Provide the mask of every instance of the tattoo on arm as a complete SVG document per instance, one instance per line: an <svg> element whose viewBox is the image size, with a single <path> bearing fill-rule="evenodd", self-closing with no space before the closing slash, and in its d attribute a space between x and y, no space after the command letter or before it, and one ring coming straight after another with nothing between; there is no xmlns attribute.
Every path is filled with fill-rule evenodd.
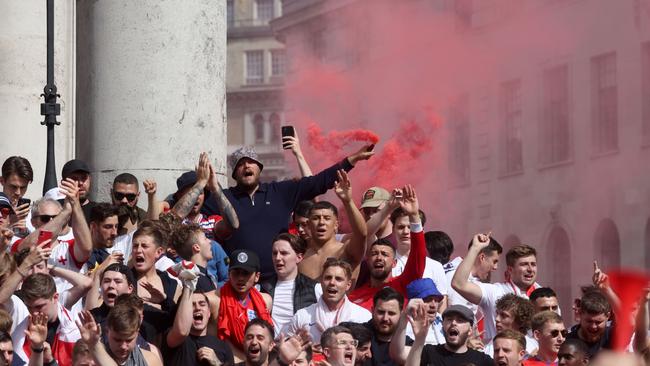
<svg viewBox="0 0 650 366"><path fill-rule="evenodd" d="M176 215L182 219L186 217L190 212L196 201L203 190L199 185L194 185L192 189L181 198L174 206L172 210Z"/></svg>
<svg viewBox="0 0 650 366"><path fill-rule="evenodd" d="M226 222L230 227L231 229L235 230L239 228L239 222L237 214L234 208L226 196L221 188L220 184L218 184L218 188L214 191L216 203Z"/></svg>

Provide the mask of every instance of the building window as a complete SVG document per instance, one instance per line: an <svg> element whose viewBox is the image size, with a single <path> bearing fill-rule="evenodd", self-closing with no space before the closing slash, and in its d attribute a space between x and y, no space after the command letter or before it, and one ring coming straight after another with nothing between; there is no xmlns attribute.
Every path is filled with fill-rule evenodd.
<svg viewBox="0 0 650 366"><path fill-rule="evenodd" d="M248 51L245 53L246 57L246 84L253 85L258 84L262 84L264 81L264 52L260 50L254 51Z"/></svg>
<svg viewBox="0 0 650 366"><path fill-rule="evenodd" d="M642 46L642 121L642 130L643 142L646 144L650 144L650 42L645 42Z"/></svg>
<svg viewBox="0 0 650 366"><path fill-rule="evenodd" d="M285 73L285 51L280 49L278 50L271 50L271 76L276 77L282 77Z"/></svg>
<svg viewBox="0 0 650 366"><path fill-rule="evenodd" d="M256 114L253 119L253 124L255 140L255 144L263 144L265 141L265 124L264 117L260 114Z"/></svg>
<svg viewBox="0 0 650 366"><path fill-rule="evenodd" d="M470 171L470 147L469 124L469 98L467 94L463 94L459 99L452 107L450 113L450 121L449 125L450 131L450 139L448 160L450 173L450 183L454 186L465 185L469 183Z"/></svg>
<svg viewBox="0 0 650 366"><path fill-rule="evenodd" d="M232 27L234 25L235 21L235 17L234 0L227 0L227 25L228 27Z"/></svg>
<svg viewBox="0 0 650 366"><path fill-rule="evenodd" d="M542 113L540 129L541 133L540 154L540 160L542 164L551 164L566 161L570 159L570 144L571 140L569 124L570 124L569 111L569 72L568 65L565 64L544 70L543 75L543 98Z"/></svg>
<svg viewBox="0 0 650 366"><path fill-rule="evenodd" d="M616 53L612 52L591 58L592 88L592 126L593 148L595 153L605 153L611 151L616 150L618 146L618 119L616 67Z"/></svg>
<svg viewBox="0 0 650 366"><path fill-rule="evenodd" d="M517 80L509 81L501 84L499 97L500 101L500 110L502 121L503 131L502 135L505 140L502 144L502 173L507 174L523 171L522 132L522 105L521 82L518 78Z"/></svg>
<svg viewBox="0 0 650 366"><path fill-rule="evenodd" d="M281 138L281 123L280 116L276 113L272 113L269 119L271 131L271 142L275 144L280 142Z"/></svg>
<svg viewBox="0 0 650 366"><path fill-rule="evenodd" d="M274 18L274 0L256 0L257 19L264 23L268 22Z"/></svg>

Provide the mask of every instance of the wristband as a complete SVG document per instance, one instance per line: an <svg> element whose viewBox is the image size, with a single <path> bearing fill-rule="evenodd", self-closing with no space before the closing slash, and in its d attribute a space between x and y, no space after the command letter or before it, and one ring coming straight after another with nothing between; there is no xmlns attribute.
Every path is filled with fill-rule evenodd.
<svg viewBox="0 0 650 366"><path fill-rule="evenodd" d="M32 352L35 353L42 353L44 350L44 346L42 346L39 348L35 348L32 346L30 347Z"/></svg>
<svg viewBox="0 0 650 366"><path fill-rule="evenodd" d="M29 275L23 273L22 271L21 273L20 267L16 267L16 270L19 274L20 275L24 278L25 278Z"/></svg>

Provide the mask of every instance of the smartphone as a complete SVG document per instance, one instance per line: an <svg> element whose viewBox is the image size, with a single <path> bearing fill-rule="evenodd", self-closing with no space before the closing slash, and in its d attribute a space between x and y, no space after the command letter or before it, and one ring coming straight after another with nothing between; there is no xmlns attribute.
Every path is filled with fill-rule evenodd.
<svg viewBox="0 0 650 366"><path fill-rule="evenodd" d="M31 202L31 200L26 198L20 198L18 201L18 205L16 206L20 206L26 204L30 204Z"/></svg>
<svg viewBox="0 0 650 366"><path fill-rule="evenodd" d="M38 239L37 241L37 245L39 245L45 241L49 239L52 239L53 234L51 231L41 230L39 233ZM51 242L46 246L44 247L48 248L51 246Z"/></svg>
<svg viewBox="0 0 650 366"><path fill-rule="evenodd" d="M373 144L371 145L366 148L366 152L370 152L374 150L375 146L375 144Z"/></svg>
<svg viewBox="0 0 650 366"><path fill-rule="evenodd" d="M282 138L290 136L293 137L295 137L295 130L293 126L282 126L281 129L281 134ZM289 148L288 144L283 143L283 149L289 149Z"/></svg>

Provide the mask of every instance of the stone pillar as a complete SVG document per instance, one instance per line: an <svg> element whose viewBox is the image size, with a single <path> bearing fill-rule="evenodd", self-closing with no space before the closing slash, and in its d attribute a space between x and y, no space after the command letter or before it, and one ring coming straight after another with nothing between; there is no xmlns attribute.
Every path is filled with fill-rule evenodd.
<svg viewBox="0 0 650 366"><path fill-rule="evenodd" d="M40 104L44 99L40 97L46 82L46 0L0 0L0 80L0 165L8 157L14 155L24 156L29 160L34 171L34 183L29 186L26 196L34 200L41 197L46 160L46 127L40 124L44 117L40 115ZM61 115L56 119L62 124L55 127L55 151L57 178L59 178L62 165L74 155L74 104L75 100L74 83L74 52L75 26L74 19L75 5L73 1L55 1L55 81L60 95Z"/></svg>
<svg viewBox="0 0 650 366"><path fill-rule="evenodd" d="M93 192L95 200L108 202L110 185L117 174L129 171L141 180L154 177L158 183L159 198L176 191L175 180L182 172L195 167L200 151L208 151L218 172L226 174L226 108L225 78L226 56L226 2L210 0L77 0L77 120L77 157L86 160L93 171ZM146 196L141 193L140 206L146 206Z"/></svg>

